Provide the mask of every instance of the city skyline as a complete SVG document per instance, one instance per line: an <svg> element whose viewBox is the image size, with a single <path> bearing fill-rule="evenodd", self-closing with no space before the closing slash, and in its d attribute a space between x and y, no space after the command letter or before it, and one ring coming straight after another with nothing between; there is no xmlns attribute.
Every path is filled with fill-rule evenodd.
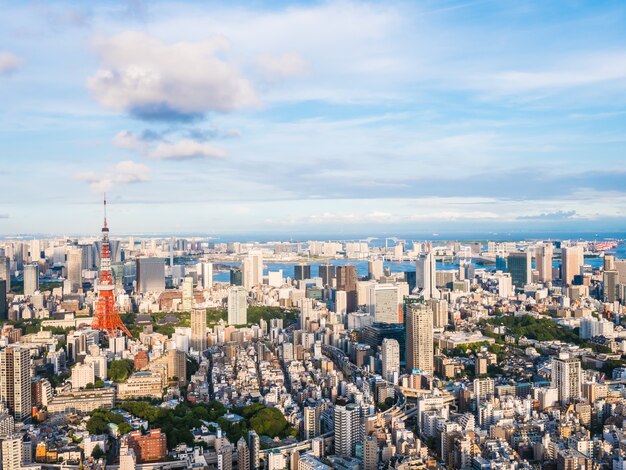
<svg viewBox="0 0 626 470"><path fill-rule="evenodd" d="M87 6L68 2L21 4L4 3L0 27L0 142L2 188L0 192L0 236L24 233L90 234L100 225L102 192L108 191L116 234L139 233L337 233L337 227L362 234L483 231L626 232L626 193L623 186L625 69L626 6L618 2L528 2L509 4L489 1L403 2L218 2L214 4L110 1Z"/></svg>

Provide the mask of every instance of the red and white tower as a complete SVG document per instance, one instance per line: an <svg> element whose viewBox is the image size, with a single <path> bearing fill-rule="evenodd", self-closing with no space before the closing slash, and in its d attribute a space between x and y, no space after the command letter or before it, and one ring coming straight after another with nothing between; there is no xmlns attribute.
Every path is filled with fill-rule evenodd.
<svg viewBox="0 0 626 470"><path fill-rule="evenodd" d="M111 252L108 234L109 232L106 215L106 193L104 199L104 225L102 229L102 244L100 262L100 270L98 288L98 298L94 318L92 324L92 328L105 331L110 338L117 336L122 332L131 338L131 334L122 321L115 305L114 286L111 265Z"/></svg>

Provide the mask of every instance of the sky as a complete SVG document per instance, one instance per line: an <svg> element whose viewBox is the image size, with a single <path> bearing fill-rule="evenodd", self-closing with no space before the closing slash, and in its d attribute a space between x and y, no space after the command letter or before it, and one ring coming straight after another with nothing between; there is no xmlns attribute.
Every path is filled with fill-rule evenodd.
<svg viewBox="0 0 626 470"><path fill-rule="evenodd" d="M106 190L111 233L265 233L288 234L355 232L368 233L511 230L626 231L626 4L622 1L510 1L451 0L363 2L359 1L53 2L0 2L0 235L27 233L84 234L98 232L102 222L102 196Z"/></svg>

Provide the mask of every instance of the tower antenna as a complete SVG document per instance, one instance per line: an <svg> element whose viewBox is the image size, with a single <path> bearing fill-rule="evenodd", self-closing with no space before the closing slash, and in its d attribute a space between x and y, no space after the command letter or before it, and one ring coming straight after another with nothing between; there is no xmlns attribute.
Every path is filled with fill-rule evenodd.
<svg viewBox="0 0 626 470"><path fill-rule="evenodd" d="M107 206L106 195L106 191L104 194L104 226L106 229L107 225L106 207Z"/></svg>

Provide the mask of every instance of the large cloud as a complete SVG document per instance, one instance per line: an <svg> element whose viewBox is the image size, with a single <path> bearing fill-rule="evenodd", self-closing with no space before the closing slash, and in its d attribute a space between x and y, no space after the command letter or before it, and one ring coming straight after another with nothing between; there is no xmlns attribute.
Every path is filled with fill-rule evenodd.
<svg viewBox="0 0 626 470"><path fill-rule="evenodd" d="M243 107L257 104L258 100L250 82L242 77L236 67L217 55L229 46L225 39L218 37L199 42L181 42L173 44L166 44L141 32L127 32L117 36L96 40L94 46L104 65L88 82L88 86L101 104L110 109L125 111L138 118L157 120L191 120L211 111L226 112Z"/></svg>
<svg viewBox="0 0 626 470"><path fill-rule="evenodd" d="M7 75L12 73L16 71L23 61L16 56L10 53L6 52L0 51L0 75Z"/></svg>

